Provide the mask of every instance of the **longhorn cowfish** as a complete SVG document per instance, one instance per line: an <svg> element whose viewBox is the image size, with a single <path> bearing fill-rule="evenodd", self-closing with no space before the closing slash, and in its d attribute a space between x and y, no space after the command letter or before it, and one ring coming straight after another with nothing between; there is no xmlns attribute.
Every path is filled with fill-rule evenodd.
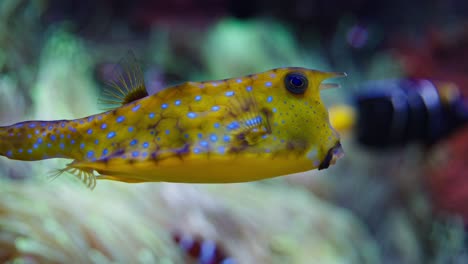
<svg viewBox="0 0 468 264"><path fill-rule="evenodd" d="M327 78L344 77L345 73L326 72L296 67L279 68L243 77L213 81L187 82L167 88L151 95L146 92L141 69L133 65L124 69L116 81L111 82L112 89L107 89L107 100L121 105L102 113L73 120L39 121L27 121L0 128L0 155L12 159L29 161L56 158L73 159L71 163L56 172L56 177L64 172L72 173L93 189L98 178L132 183L143 182L226 183L251 181L329 167L343 154L338 134L330 124L327 110L320 97L320 91L338 84L321 84Z"/></svg>

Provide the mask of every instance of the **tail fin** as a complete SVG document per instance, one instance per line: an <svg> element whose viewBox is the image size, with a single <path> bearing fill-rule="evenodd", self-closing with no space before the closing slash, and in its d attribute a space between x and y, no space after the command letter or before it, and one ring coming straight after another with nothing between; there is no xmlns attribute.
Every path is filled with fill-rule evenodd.
<svg viewBox="0 0 468 264"><path fill-rule="evenodd" d="M65 120L58 121L28 121L4 127L0 127L0 155L5 156L11 159L24 160L31 161L58 157L69 158L67 154L70 152L70 140L72 143L76 140L71 139L72 132L76 130L77 123Z"/></svg>

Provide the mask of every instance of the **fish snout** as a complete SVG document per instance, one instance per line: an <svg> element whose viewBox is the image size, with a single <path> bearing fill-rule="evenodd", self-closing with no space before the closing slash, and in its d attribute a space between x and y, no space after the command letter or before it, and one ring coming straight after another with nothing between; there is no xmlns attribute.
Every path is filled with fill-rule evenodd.
<svg viewBox="0 0 468 264"><path fill-rule="evenodd" d="M318 168L320 170L328 168L330 165L334 165L338 159L339 159L344 156L344 152L342 148L341 144L339 141L331 148L330 148L326 155L324 159L320 164Z"/></svg>

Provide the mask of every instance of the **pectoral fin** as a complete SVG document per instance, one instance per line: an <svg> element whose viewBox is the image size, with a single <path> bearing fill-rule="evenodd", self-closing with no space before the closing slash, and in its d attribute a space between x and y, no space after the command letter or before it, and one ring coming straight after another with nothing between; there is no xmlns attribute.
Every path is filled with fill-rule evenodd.
<svg viewBox="0 0 468 264"><path fill-rule="evenodd" d="M254 97L250 93L245 93L244 96L237 97L239 98L231 102L229 115L231 118L226 119L226 130L230 133L232 138L230 148L235 151L236 150L255 145L262 141L267 135L271 134L271 127L270 122L272 114L271 111L265 108L260 109Z"/></svg>
<svg viewBox="0 0 468 264"><path fill-rule="evenodd" d="M91 190L95 188L96 184L96 175L94 174L94 170L90 169L80 168L76 168L75 166L75 162L66 165L66 167L62 169L58 169L54 171L51 172L50 177L49 175L50 180L54 180L65 172L66 172L75 176L76 177L86 185Z"/></svg>

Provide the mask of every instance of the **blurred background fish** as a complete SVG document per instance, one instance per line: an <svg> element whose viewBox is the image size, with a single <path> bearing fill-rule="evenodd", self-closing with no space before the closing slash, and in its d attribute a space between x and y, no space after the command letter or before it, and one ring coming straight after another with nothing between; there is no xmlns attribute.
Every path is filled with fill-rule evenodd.
<svg viewBox="0 0 468 264"><path fill-rule="evenodd" d="M467 40L468 6L466 1L395 1L383 3L372 1L210 1L103 1L5 0L0 2L0 124L12 124L20 120L70 119L99 112L96 97L105 89L103 84L110 79L116 62L131 49L141 61L146 86L152 93L179 82L223 79L290 65L327 71L340 69L348 73L346 80L340 80L344 89L332 89L322 94L326 106L331 109L331 124L342 131L341 143L347 155L327 170L245 184L217 185L191 185L160 183L134 184L103 182L97 190L90 192L71 177L62 177L50 183L44 177L50 169L64 166L64 162L53 160L26 163L0 159L0 262L81 263L137 262L143 263L214 263L223 261L241 263L468 263L465 226L468 221L468 189L466 155L468 134L463 120L468 82L466 71L468 56ZM396 108L388 102L408 105L424 114L428 109L437 109L452 119L413 119L409 122L403 118L408 108ZM372 125L371 120L387 121L384 125L397 125L415 133L404 133ZM433 108L415 102L425 98L437 99ZM181 245L182 237L194 239L191 246Z"/></svg>

